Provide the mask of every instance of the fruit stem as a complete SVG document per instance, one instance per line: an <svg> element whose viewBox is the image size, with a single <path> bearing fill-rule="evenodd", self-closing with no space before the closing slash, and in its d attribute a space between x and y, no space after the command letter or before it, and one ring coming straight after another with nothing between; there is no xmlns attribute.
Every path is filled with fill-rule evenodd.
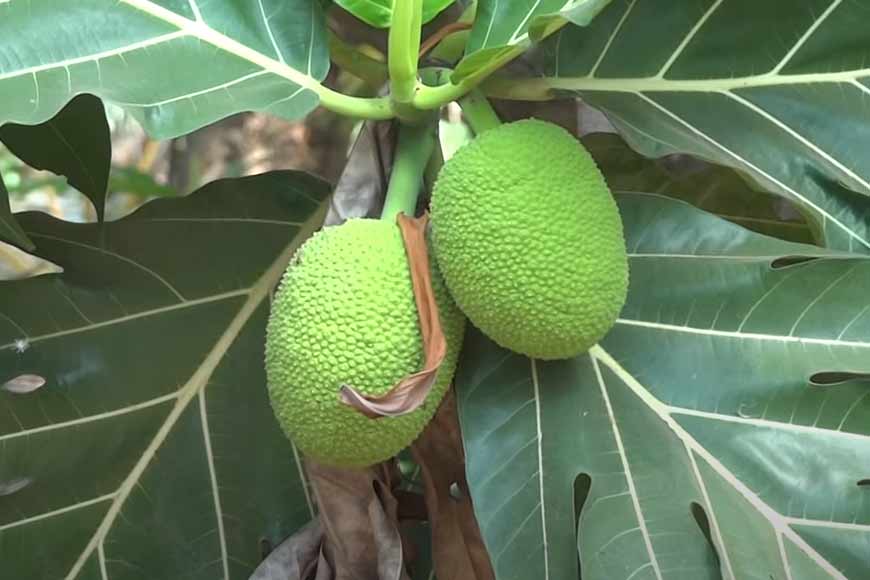
<svg viewBox="0 0 870 580"><path fill-rule="evenodd" d="M381 219L395 222L397 215L402 212L409 217L415 217L417 200L420 191L426 166L433 152L437 138L437 117L429 122L417 125L401 123L384 207L381 215Z"/></svg>
<svg viewBox="0 0 870 580"><path fill-rule="evenodd" d="M469 124L473 132L477 135L487 130L499 126L502 122L489 101L478 89L474 89L458 101L465 118Z"/></svg>
<svg viewBox="0 0 870 580"><path fill-rule="evenodd" d="M392 22L388 39L388 65L391 87L391 98L396 104L409 105L413 99L417 89L417 81L418 54L420 49L422 20L422 0L394 0Z"/></svg>

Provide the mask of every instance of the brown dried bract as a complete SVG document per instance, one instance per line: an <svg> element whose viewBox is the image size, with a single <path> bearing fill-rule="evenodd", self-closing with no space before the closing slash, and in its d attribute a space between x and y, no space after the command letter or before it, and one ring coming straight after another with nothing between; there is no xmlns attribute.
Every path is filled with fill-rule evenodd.
<svg viewBox="0 0 870 580"><path fill-rule="evenodd" d="M495 580L494 572L475 516L466 478L461 434L457 411L455 395L452 388L444 398L435 416L421 435L411 446L411 452L421 471L432 533L432 550L435 573L439 580ZM455 484L461 497L453 497L450 487Z"/></svg>
<svg viewBox="0 0 870 580"><path fill-rule="evenodd" d="M324 532L322 549L323 555L334 575L332 580L408 580L403 543L398 524L397 503L392 491L397 475L393 463L383 463L364 470L349 470L331 467L306 459L306 471L310 477L319 512L319 518Z"/></svg>
<svg viewBox="0 0 870 580"><path fill-rule="evenodd" d="M394 493L399 477L398 470L392 461L360 470L345 469L324 465L306 458L305 467L319 512L312 521L269 553L253 574L250 580L410 580L406 567L414 564L414 546L403 535L398 516L398 503Z"/></svg>
<svg viewBox="0 0 870 580"><path fill-rule="evenodd" d="M427 215L412 219L400 213L397 220L402 233L409 264L413 288L418 314L425 356L424 369L405 378L383 395L373 397L363 395L347 384L341 386L341 401L371 418L392 417L404 415L418 409L425 401L434 383L437 372L446 354L447 346L432 285L429 257L426 240Z"/></svg>

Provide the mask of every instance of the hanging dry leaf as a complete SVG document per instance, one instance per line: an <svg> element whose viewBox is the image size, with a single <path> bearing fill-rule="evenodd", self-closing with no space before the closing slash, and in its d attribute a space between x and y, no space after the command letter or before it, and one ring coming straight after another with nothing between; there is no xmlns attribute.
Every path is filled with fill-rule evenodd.
<svg viewBox="0 0 870 580"><path fill-rule="evenodd" d="M464 470L464 455L454 393L452 389L446 395L434 417L422 434L410 447L416 462L420 465L432 533L434 567L438 580L496 580L475 516ZM451 487L458 488L459 494L451 494Z"/></svg>
<svg viewBox="0 0 870 580"><path fill-rule="evenodd" d="M320 522L323 527L323 554L333 572L332 580L409 580L405 567L405 558L397 515L397 503L391 491L393 482L397 479L390 462L362 470L350 470L333 467L306 460L306 470L309 475L319 509Z"/></svg>
<svg viewBox="0 0 870 580"><path fill-rule="evenodd" d="M435 381L437 372L446 354L447 346L432 285L429 255L426 237L428 215L412 219L400 213L397 219L405 244L421 332L425 358L423 370L405 378L384 394L377 396L365 396L349 385L341 385L341 401L371 418L392 417L403 415L415 411L424 403Z"/></svg>
<svg viewBox="0 0 870 580"><path fill-rule="evenodd" d="M323 533L320 521L315 519L289 538L284 541L265 558L250 576L249 580L332 580L331 570L317 564L320 558ZM330 573L330 575L320 574L321 571Z"/></svg>

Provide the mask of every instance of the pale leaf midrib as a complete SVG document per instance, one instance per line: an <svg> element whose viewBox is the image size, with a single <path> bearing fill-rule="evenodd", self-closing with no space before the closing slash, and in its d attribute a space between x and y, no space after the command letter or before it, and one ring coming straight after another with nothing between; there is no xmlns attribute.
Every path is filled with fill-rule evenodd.
<svg viewBox="0 0 870 580"><path fill-rule="evenodd" d="M0 525L0 532L46 519L91 506L114 499L115 492L108 494L82 501L75 504L69 505L12 522L6 524Z"/></svg>
<svg viewBox="0 0 870 580"><path fill-rule="evenodd" d="M740 262L756 261L767 262L789 256L793 256L796 254L783 253L766 255L742 254L706 254L702 253L694 254L645 253L629 252L626 257L642 259L648 258L653 259L691 259L718 260ZM836 255L825 254L817 251L812 254L808 253L800 253L801 256L832 258ZM849 255L842 258L864 258L861 256Z"/></svg>
<svg viewBox="0 0 870 580"><path fill-rule="evenodd" d="M622 30L624 24L636 4L637 0L631 0L626 9L612 31L598 56L589 73L589 77L594 77L599 67L609 51L611 46L616 38ZM557 71L559 68L559 54L557 50L557 56L555 66Z"/></svg>
<svg viewBox="0 0 870 580"><path fill-rule="evenodd" d="M787 538L826 572L838 580L848 580L833 565L814 549L798 534L790 527L787 518L772 508L742 482L676 421L672 417L667 406L656 398L632 375L602 348L596 345L590 351L590 355L596 360L607 366L637 397L666 424L688 449L701 456L711 468L730 485L771 524L776 534ZM785 559L782 566L787 569L788 563Z"/></svg>
<svg viewBox="0 0 870 580"><path fill-rule="evenodd" d="M837 438L852 439L859 443L870 444L870 435L846 431L831 429L772 420L761 417L756 418L711 412L663 404L663 408L667 410L669 414L701 418L714 421L739 424L748 426L797 432L808 435L827 436Z"/></svg>
<svg viewBox="0 0 870 580"><path fill-rule="evenodd" d="M29 235L34 238L41 238L51 240L60 243L70 245L108 256L133 266L144 272L164 286L168 290L181 302L186 302L187 300L171 283L158 273L145 265L119 253L97 246L39 232L29 232Z"/></svg>
<svg viewBox="0 0 870 580"><path fill-rule="evenodd" d="M157 101L145 102L119 101L120 100L113 101L117 105L126 108L139 108L144 109L161 107L187 99L191 99L222 90L228 90L232 87L253 79L269 74L267 71L259 70L236 78L189 93L168 98Z"/></svg>
<svg viewBox="0 0 870 580"><path fill-rule="evenodd" d="M733 92L742 89L830 83L846 83L870 94L870 90L856 80L870 75L870 68L831 72L782 74L781 71L799 49L839 4L841 0L836 0L818 17L774 68L762 74L737 77L702 79L685 79L663 78L706 19L721 4L720 0L713 4L679 46L671 55L656 75L644 77L596 77L597 65L586 76L570 77L551 76L523 81L516 96L521 98L523 92L529 91L529 95L540 94L542 89L546 91L558 90L582 93L611 92L634 94L691 129L701 137L714 143L740 163L781 187L784 193L791 195L833 223L848 235L850 246L855 239L864 246L870 248L870 243L817 204L741 157L646 95L658 93L696 93L719 94L730 98L748 108L786 132L812 153L820 157L854 183L859 188L870 189L869 182L786 124L760 108L753 105ZM607 52L610 46L606 46L598 60Z"/></svg>
<svg viewBox="0 0 870 580"><path fill-rule="evenodd" d="M655 322L624 318L618 318L615 324L649 328L672 332L711 336L744 340L770 341L775 342L814 345L830 347L855 348L870 348L870 342L850 341L835 339L826 339L784 335L778 335L737 331L728 331Z"/></svg>
<svg viewBox="0 0 870 580"><path fill-rule="evenodd" d="M541 408L540 389L537 368L537 361L532 358L530 362L531 368L531 375L534 393L536 416L536 430L538 465L538 482L540 493L539 497L541 513L542 537L543 558L544 570L544 580L549 580L549 547L547 527L546 505L544 481L543 450L543 428L541 414Z"/></svg>
<svg viewBox="0 0 870 580"><path fill-rule="evenodd" d="M760 75L737 77L702 79L670 79L653 76L649 77L541 77L527 82L529 86L538 84L551 89L582 92L653 93L724 93L738 90L778 86L851 83L851 81L870 76L870 68L824 73L783 74L767 73Z"/></svg>
<svg viewBox="0 0 870 580"><path fill-rule="evenodd" d="M223 518L223 510L220 498L219 485L217 479L214 454L212 449L206 401L204 390L200 390L198 394L201 425L212 493L214 502L215 515L221 554L221 562L225 580L229 580L230 576L229 571L228 550Z"/></svg>
<svg viewBox="0 0 870 580"><path fill-rule="evenodd" d="M292 81L302 87L314 90L320 86L315 79L285 64L260 53L235 40L217 32L202 21L190 20L147 0L121 0L123 3L175 26L180 30L211 44L217 48L251 62L268 71Z"/></svg>
<svg viewBox="0 0 870 580"><path fill-rule="evenodd" d="M123 56L124 54L166 42L172 41L187 36L183 32L178 31L164 34L116 48L77 57L70 58L60 61L46 63L0 74L0 81L28 75L35 75L40 72L73 66L88 62L97 62L113 56Z"/></svg>
<svg viewBox="0 0 870 580"><path fill-rule="evenodd" d="M804 148L808 150L835 168L854 183L855 188L870 192L870 183L853 170L816 144L770 112L733 92L726 92L725 95L758 115L781 130L786 132L791 138L797 141Z"/></svg>
<svg viewBox="0 0 870 580"><path fill-rule="evenodd" d="M258 281L252 286L246 300L207 356L191 377L181 388L175 405L138 461L120 487L107 513L80 556L67 575L65 580L74 580L112 527L125 502L159 449L189 404L206 386L210 378L248 321L268 296L272 288L279 280L296 249L322 224L328 205L324 202L306 221L294 238Z"/></svg>
<svg viewBox="0 0 870 580"><path fill-rule="evenodd" d="M699 31L717 9L722 4L723 0L715 0L684 37L667 61L663 64L656 77L661 79L667 73L676 61L683 53L688 44L693 40Z"/></svg>
<svg viewBox="0 0 870 580"><path fill-rule="evenodd" d="M784 74L780 73L791 61L794 56L840 5L843 0L833 0L822 13L815 17L807 28L775 66L763 74L713 79L665 79L666 75L707 22L723 3L723 0L715 0L695 22L663 64L655 75L644 77L622 78L596 76L598 66L610 49L611 44L634 5L634 0L629 4L600 53L597 62L586 76L565 78L573 84L569 87L559 84L559 77L543 77L543 81L554 88L572 90L630 92L655 92L659 91L676 92L688 91L717 92L760 86L825 82L847 82L870 74L870 68L848 71Z"/></svg>
<svg viewBox="0 0 870 580"><path fill-rule="evenodd" d="M104 542L101 542L98 547L98 556L101 574L101 580L109 580L106 563L105 553L104 546Z"/></svg>
<svg viewBox="0 0 870 580"><path fill-rule="evenodd" d="M177 31L157 36L113 49L48 63L0 74L0 81L49 70L59 69L87 62L96 62L112 56L121 56L128 52L189 36L205 42L226 53L255 64L265 71L286 79L303 88L318 92L321 86L319 81L283 62L276 60L218 32L202 20L191 20L147 0L120 0L121 3L175 27Z"/></svg>
<svg viewBox="0 0 870 580"><path fill-rule="evenodd" d="M611 427L627 485L633 508L649 559L651 565L658 580L663 580L661 571L646 522L642 507L641 507L631 468L625 450L619 426L617 422L607 389L601 373L597 358L590 351L590 357Z"/></svg>
<svg viewBox="0 0 870 580"><path fill-rule="evenodd" d="M178 310L190 308L209 303L243 296L249 294L252 289L248 288L180 302L111 319L86 325L79 326L46 334L31 336L26 334L21 337L31 344L38 342L90 331L131 321L142 318L159 315ZM14 348L17 342L13 341L0 345L0 350ZM20 329L19 325L10 319L12 323Z"/></svg>
<svg viewBox="0 0 870 580"><path fill-rule="evenodd" d="M685 446L686 453L688 455L694 476L702 495L709 518L712 532L721 548L720 555L727 573L730 580L738 580L735 576L731 562L731 556L727 546L724 541L719 524L717 513L711 500L706 485L699 470L695 456L689 447Z"/></svg>
<svg viewBox="0 0 870 580"><path fill-rule="evenodd" d="M11 432L0 435L0 443L13 439L30 436L49 431L74 427L111 418L145 409L162 404L177 398L179 392L172 392L165 395L104 412L85 416L80 418L62 422L49 424L24 430Z"/></svg>
<svg viewBox="0 0 870 580"><path fill-rule="evenodd" d="M870 243L826 210L822 208L818 204L757 165L751 162L706 133L654 100L641 93L637 93L642 100L676 121L694 133L702 139L708 142L736 161L741 166L765 180L769 181L786 194L793 197L835 225L853 240L857 240L866 247L870 249Z"/></svg>

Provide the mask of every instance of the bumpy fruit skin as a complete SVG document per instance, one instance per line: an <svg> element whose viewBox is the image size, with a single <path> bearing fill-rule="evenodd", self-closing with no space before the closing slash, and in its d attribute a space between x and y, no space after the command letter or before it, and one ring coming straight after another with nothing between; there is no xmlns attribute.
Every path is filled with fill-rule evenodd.
<svg viewBox="0 0 870 580"><path fill-rule="evenodd" d="M558 359L576 356L595 344L613 325L625 301L628 281L628 266L621 220L614 200L592 157L570 133L552 123L536 120L523 120L490 129L459 150L441 169L431 199L433 247L445 281L458 306L478 328L501 346L534 358Z"/></svg>
<svg viewBox="0 0 870 580"><path fill-rule="evenodd" d="M422 370L423 358L421 333L405 251L399 227L391 222L367 219L351 219L340 226L326 227L304 243L295 255L272 302L266 341L266 368L270 398L273 410L287 436L308 456L323 463L345 467L363 467L391 458L416 438L434 414L452 378L463 335L465 319L450 298L432 258L433 286L449 348L429 397L419 409L405 416L370 419L339 401L341 384L349 384L365 395L381 395L406 376Z"/></svg>

